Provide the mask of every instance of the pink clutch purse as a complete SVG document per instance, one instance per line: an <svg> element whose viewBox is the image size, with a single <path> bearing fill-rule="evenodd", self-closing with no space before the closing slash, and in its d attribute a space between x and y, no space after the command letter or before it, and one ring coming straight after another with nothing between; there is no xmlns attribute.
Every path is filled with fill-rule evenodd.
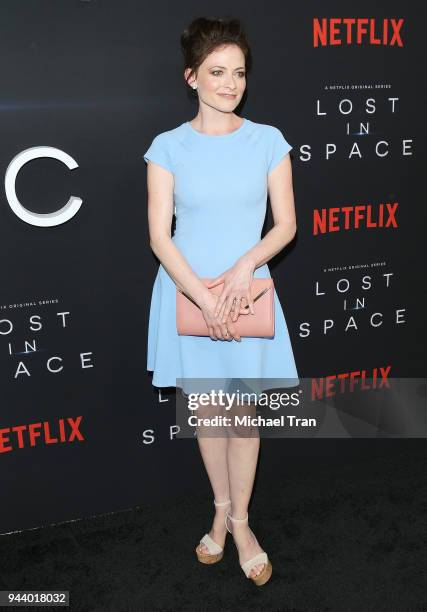
<svg viewBox="0 0 427 612"><path fill-rule="evenodd" d="M253 298L255 315L251 314L248 305L248 314L240 314L234 324L241 337L273 337L275 320L274 301L274 283L272 278L252 278L251 285L251 293ZM186 335L209 336L209 332L200 307L185 293L176 287L176 327L179 335ZM223 291L224 282L214 287L209 289L212 293L219 296ZM206 285L214 279L206 278L200 278Z"/></svg>

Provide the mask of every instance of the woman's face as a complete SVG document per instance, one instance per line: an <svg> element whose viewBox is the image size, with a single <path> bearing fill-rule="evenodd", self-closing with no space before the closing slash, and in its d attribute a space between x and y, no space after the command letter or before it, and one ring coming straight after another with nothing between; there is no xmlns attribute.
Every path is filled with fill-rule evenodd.
<svg viewBox="0 0 427 612"><path fill-rule="evenodd" d="M239 46L232 44L218 48L210 53L200 66L197 73L197 77L193 76L189 81L190 87L197 83L197 89L200 101L212 107L224 112L232 112L239 104L243 95L246 85L245 59L242 51ZM187 77L190 71L188 68L185 72L185 77Z"/></svg>

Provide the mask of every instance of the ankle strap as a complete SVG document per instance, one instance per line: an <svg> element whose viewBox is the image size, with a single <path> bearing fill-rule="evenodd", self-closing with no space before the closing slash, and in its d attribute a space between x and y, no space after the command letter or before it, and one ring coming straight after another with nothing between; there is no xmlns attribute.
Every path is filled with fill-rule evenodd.
<svg viewBox="0 0 427 612"><path fill-rule="evenodd" d="M223 502L217 502L214 498L214 502L215 506L222 507L220 506L225 506L231 503L231 500L229 499Z"/></svg>
<svg viewBox="0 0 427 612"><path fill-rule="evenodd" d="M242 519L234 518L230 515L228 511L226 513L225 520L225 524L226 528L229 533L233 533L232 532L229 528L227 522L227 518L229 518L234 522L246 522L248 519L248 512L246 516L246 517Z"/></svg>
<svg viewBox="0 0 427 612"><path fill-rule="evenodd" d="M244 522L248 520L248 512L246 516L246 517L242 519L232 517L230 514L228 514L228 518L235 522Z"/></svg>

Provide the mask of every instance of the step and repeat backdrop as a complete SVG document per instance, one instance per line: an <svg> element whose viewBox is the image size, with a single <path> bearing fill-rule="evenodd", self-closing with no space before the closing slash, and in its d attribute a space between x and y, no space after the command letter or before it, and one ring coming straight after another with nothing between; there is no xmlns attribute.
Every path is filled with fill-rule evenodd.
<svg viewBox="0 0 427 612"><path fill-rule="evenodd" d="M172 505L178 495L209 489L196 440L178 440L173 388L156 389L147 368L147 336L151 291L159 263L149 246L145 152L156 135L195 117L198 108L186 95L179 41L182 30L197 16L211 16L213 5L190 2L154 6L147 2L15 0L0 4L2 85L0 160L4 185L0 208L2 278L0 308L1 406L0 424L1 534L111 512L162 500ZM294 241L269 263L288 326L300 377L331 381L356 377L421 377L425 376L424 247L426 221L422 164L425 146L424 35L420 10L409 3L363 3L305 2L232 3L216 2L215 15L242 19L252 48L254 62L240 116L278 127L290 144L298 229ZM264 448L263 462L289 472L297 456L314 461L323 453L336 453L337 463L345 447L332 439L315 439L277 440ZM381 440L342 440L362 455ZM383 452L396 452L404 441L396 438ZM273 226L268 205L264 233Z"/></svg>

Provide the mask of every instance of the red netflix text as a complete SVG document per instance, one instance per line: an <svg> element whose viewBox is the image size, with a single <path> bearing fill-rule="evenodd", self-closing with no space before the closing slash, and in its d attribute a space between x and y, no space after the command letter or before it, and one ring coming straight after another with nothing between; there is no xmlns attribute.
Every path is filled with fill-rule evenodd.
<svg viewBox="0 0 427 612"><path fill-rule="evenodd" d="M18 425L0 429L0 453L5 453L24 448L54 444L66 443L85 440L82 434L78 429L82 419L82 415L74 419L70 417L64 418L60 418L58 422L52 423L48 421Z"/></svg>
<svg viewBox="0 0 427 612"><path fill-rule="evenodd" d="M372 45L395 46L403 47L400 31L404 21L402 18L398 20L385 18L381 20L373 18L313 18L313 47L345 45Z"/></svg>

